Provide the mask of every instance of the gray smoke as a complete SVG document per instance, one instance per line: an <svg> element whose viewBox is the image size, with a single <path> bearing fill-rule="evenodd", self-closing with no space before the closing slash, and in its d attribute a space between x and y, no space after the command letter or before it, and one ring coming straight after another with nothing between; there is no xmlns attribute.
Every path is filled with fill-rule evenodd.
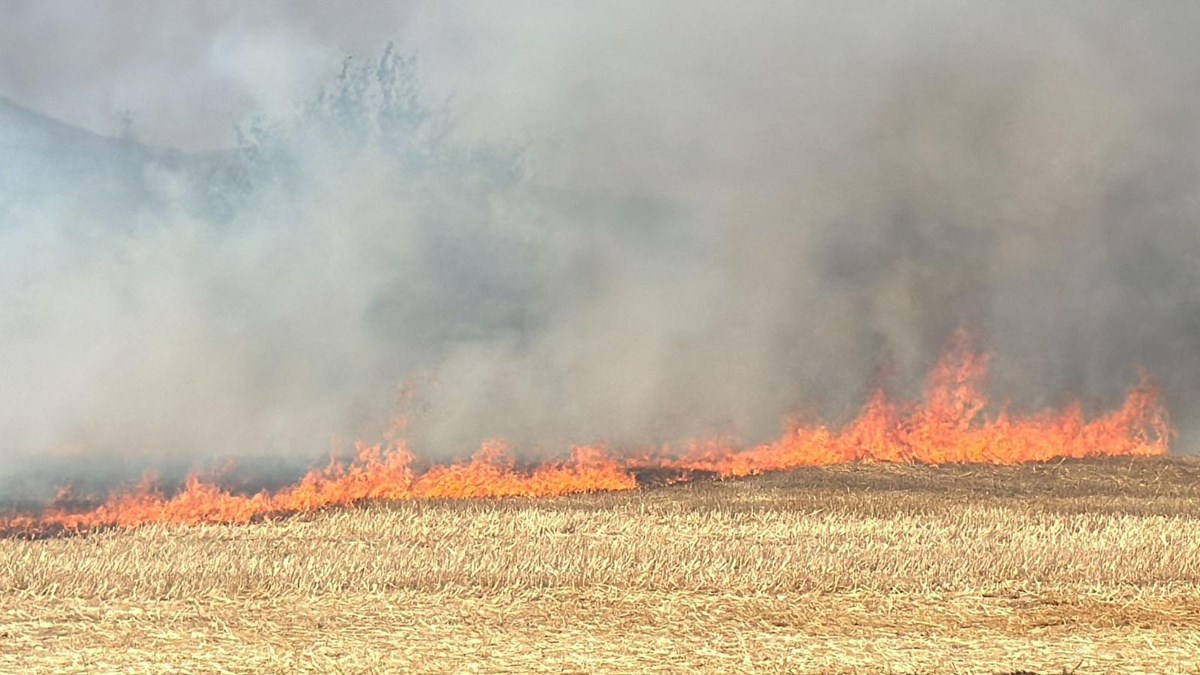
<svg viewBox="0 0 1200 675"><path fill-rule="evenodd" d="M183 16L158 4L112 4L10 3L0 48L0 208L0 457L67 449L156 458L321 454L332 441L376 434L398 408L403 383L417 390L411 433L427 455L462 456L487 437L509 437L528 452L557 452L568 442L655 443L719 430L753 442L775 433L783 416L800 410L840 422L855 413L885 361L895 366L897 392L912 395L951 332L965 325L996 358L992 391L1023 411L1082 398L1093 411L1116 405L1143 365L1163 382L1187 452L1200 382L1200 57L1194 41L1200 10L1183 4L938 2L906 3L634 5L509 3L203 4Z"/></svg>

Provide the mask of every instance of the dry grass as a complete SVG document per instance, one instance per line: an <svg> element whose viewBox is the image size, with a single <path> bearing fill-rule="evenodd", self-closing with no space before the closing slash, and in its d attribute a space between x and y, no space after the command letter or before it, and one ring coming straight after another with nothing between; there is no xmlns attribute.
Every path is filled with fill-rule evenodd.
<svg viewBox="0 0 1200 675"><path fill-rule="evenodd" d="M1016 467L842 466L745 480L550 500L380 504L243 527L147 528L68 539L0 542L0 672L685 672L1154 672L1200 672L1200 463L1176 459L1096 462Z"/></svg>

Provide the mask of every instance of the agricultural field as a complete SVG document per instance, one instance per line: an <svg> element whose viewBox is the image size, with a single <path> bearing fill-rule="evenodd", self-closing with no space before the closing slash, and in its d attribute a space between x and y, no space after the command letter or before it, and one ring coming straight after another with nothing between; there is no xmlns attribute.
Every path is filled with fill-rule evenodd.
<svg viewBox="0 0 1200 675"><path fill-rule="evenodd" d="M533 499L429 500L366 503L244 525L151 525L65 537L0 541L0 672L761 672L1200 673L1200 460L1179 458L1122 458L1000 466L857 463L738 479L647 486L633 491Z"/></svg>

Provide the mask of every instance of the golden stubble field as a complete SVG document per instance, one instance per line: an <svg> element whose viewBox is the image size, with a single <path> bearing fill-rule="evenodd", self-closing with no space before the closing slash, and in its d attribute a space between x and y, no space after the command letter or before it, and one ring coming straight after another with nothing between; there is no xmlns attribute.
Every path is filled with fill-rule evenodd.
<svg viewBox="0 0 1200 675"><path fill-rule="evenodd" d="M152 527L41 541L0 540L0 672L814 672L1200 672L1200 461L1183 459L1127 459L1009 467L884 465L837 466L740 480L551 499L370 504L248 526Z"/></svg>

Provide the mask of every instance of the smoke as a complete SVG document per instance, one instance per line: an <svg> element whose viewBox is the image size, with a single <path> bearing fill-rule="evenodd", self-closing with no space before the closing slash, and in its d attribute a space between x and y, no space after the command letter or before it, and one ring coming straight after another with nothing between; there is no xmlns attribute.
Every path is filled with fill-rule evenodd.
<svg viewBox="0 0 1200 675"><path fill-rule="evenodd" d="M0 109L0 458L64 449L162 459L281 455L312 458L332 441L377 433L400 404L403 383L416 385L410 432L426 454L459 457L486 437L505 436L529 452L553 452L570 442L645 443L719 431L753 441L773 434L783 416L800 410L838 421L855 412L886 362L898 373L893 386L910 395L954 328L966 325L995 356L994 391L1021 410L1082 398L1093 411L1116 404L1142 365L1162 380L1187 451L1200 375L1199 175L1200 65L1192 39L1200 10L1182 5L943 2L826 6L632 6L441 3L331 10L320 5L208 5L184 19L148 3L131 26L129 5L105 7L84 23L53 3L18 3L1 41L0 92L73 122L63 125L7 103Z"/></svg>

